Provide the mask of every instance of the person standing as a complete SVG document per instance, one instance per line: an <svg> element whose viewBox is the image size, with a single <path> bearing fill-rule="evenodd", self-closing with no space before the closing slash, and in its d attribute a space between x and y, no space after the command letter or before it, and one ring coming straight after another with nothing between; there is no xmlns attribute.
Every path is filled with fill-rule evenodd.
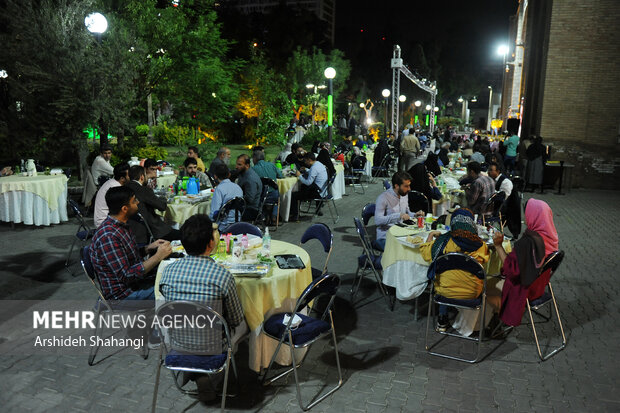
<svg viewBox="0 0 620 413"><path fill-rule="evenodd" d="M504 165L508 174L512 173L515 168L517 155L517 148L519 144L519 138L515 132L512 135L503 141L503 145L506 149L506 153L504 159Z"/></svg>
<svg viewBox="0 0 620 413"><path fill-rule="evenodd" d="M91 171L95 184L99 185L99 178L103 176L107 178L112 177L114 172L112 166L110 162L112 154L112 150L110 146L106 145L102 145L100 149L100 154L95 159L91 167Z"/></svg>
<svg viewBox="0 0 620 413"><path fill-rule="evenodd" d="M400 154L401 152L399 171L405 171L410 169L415 163L418 155L420 151L420 143L412 128L407 135L404 135L402 141L400 145Z"/></svg>

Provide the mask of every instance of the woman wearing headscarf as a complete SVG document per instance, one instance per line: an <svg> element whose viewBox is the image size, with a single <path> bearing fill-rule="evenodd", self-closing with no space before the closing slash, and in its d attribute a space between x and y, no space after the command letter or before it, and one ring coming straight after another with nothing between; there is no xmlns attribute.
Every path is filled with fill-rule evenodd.
<svg viewBox="0 0 620 413"><path fill-rule="evenodd" d="M453 252L463 253L470 256L483 265L489 260L490 256L488 248L478 235L473 213L469 209L461 208L453 212L450 219L450 231L442 235L439 231L432 231L429 235L426 243L419 246L424 261L431 262L440 255ZM434 279L435 292L447 298L460 299L475 299L482 293L483 281L466 270L455 269L443 272L439 277ZM439 306L438 330L444 331L448 328L449 324L446 306Z"/></svg>
<svg viewBox="0 0 620 413"><path fill-rule="evenodd" d="M425 195L428 201L427 205L420 205L420 197L416 197L416 194L411 192L408 194L409 200L409 206L411 211L423 210L428 213L432 211L432 200L438 200L442 198L442 195L433 177L428 172L424 163L418 163L411 167L408 171L412 178L411 185L411 190L417 191Z"/></svg>
<svg viewBox="0 0 620 413"><path fill-rule="evenodd" d="M424 163L428 172L432 173L435 177L441 174L441 170L438 163L438 158L436 154L431 151L427 156L427 158Z"/></svg>
<svg viewBox="0 0 620 413"><path fill-rule="evenodd" d="M510 326L518 326L521 322L527 299L533 300L538 298L543 294L551 276L550 270L540 275L540 270L547 256L558 250L558 235L553 220L553 214L548 204L541 200L531 199L526 203L525 216L527 228L525 232L519 240L515 242L513 251L508 255L502 246L503 234L497 233L493 239L495 247L503 263L502 272L506 277L503 286L498 285L501 290L501 301L500 320ZM494 303L491 297L489 302Z"/></svg>
<svg viewBox="0 0 620 413"><path fill-rule="evenodd" d="M279 154L277 158L279 160L283 163L287 162L286 161L286 159L292 152L292 145L291 143L287 143L284 148Z"/></svg>
<svg viewBox="0 0 620 413"><path fill-rule="evenodd" d="M446 143L443 143L440 150L438 154L439 162L440 160L443 165L441 166L448 167L450 161L448 155L450 147L450 143L448 142L444 142Z"/></svg>
<svg viewBox="0 0 620 413"><path fill-rule="evenodd" d="M539 186L542 193L543 174L545 158L545 147L542 143L542 137L535 137L532 144L529 145L526 151L527 164L526 167L526 183L532 186L533 190L537 186Z"/></svg>
<svg viewBox="0 0 620 413"><path fill-rule="evenodd" d="M322 147L319 152L319 153L317 157L317 161L321 162L326 168L328 173L329 178L330 178L336 174L336 171L330 157L329 152L325 147Z"/></svg>

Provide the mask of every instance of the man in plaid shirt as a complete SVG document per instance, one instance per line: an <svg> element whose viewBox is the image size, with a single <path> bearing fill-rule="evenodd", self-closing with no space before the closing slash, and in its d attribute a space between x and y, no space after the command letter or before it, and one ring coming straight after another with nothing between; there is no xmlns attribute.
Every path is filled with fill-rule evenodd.
<svg viewBox="0 0 620 413"><path fill-rule="evenodd" d="M234 278L228 270L214 262L210 255L216 246L219 239L218 229L207 215L199 214L191 217L184 223L181 229L181 239L186 252L189 256L178 260L165 267L159 285L160 290L166 301L181 300L186 300L202 302L211 306L215 303L222 303L222 315L231 329L232 340L234 345L247 329L243 310L238 296Z"/></svg>
<svg viewBox="0 0 620 413"><path fill-rule="evenodd" d="M467 164L467 175L471 180L471 184L465 190L465 192L469 208L476 214L482 215L490 213L485 207L486 202L495 191L495 181L488 176L481 174L481 166L478 162L472 161Z"/></svg>
<svg viewBox="0 0 620 413"><path fill-rule="evenodd" d="M106 194L105 199L109 209L109 215L98 228L94 235L90 249L90 256L94 269L100 280L103 295L107 299L114 299L119 300L128 299L133 300L154 299L154 289L152 282L145 280L147 274L157 267L162 260L169 256L172 251L169 241L158 240L147 246L146 251L155 251L148 260L143 261L134 237L127 224L128 219L137 212L139 202L131 189L125 186L110 188Z"/></svg>

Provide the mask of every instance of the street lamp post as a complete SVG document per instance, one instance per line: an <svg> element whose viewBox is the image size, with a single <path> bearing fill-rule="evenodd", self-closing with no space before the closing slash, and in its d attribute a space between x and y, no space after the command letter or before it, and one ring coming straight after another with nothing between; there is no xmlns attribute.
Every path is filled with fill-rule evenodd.
<svg viewBox="0 0 620 413"><path fill-rule="evenodd" d="M400 95L399 97L400 107L400 111L403 115L403 125L405 125L403 109L402 110L403 106L402 104L406 101L406 96L404 95ZM397 126L398 128L398 125Z"/></svg>
<svg viewBox="0 0 620 413"><path fill-rule="evenodd" d="M385 115L384 134L384 138L387 138L387 133L388 113L388 99L390 95L390 91L387 89L383 89L382 94L382 95L385 99Z"/></svg>
<svg viewBox="0 0 620 413"><path fill-rule="evenodd" d="M491 132L491 123L493 114L492 107L493 107L492 103L493 89L491 85L488 86L489 92L489 100L488 111L487 122L487 126L486 130Z"/></svg>
<svg viewBox="0 0 620 413"><path fill-rule="evenodd" d="M101 43L101 35L107 30L108 26L107 19L101 13L95 12L85 17L84 22L87 29L90 33L94 34L97 40L97 43L100 47ZM100 145L107 144L107 128L103 128L103 134L100 133ZM93 127L93 144L96 138L95 133ZM93 87L94 90L94 84Z"/></svg>
<svg viewBox="0 0 620 413"><path fill-rule="evenodd" d="M431 105L429 104L428 104L425 106L426 112L425 127L428 127L430 124L430 112L432 109Z"/></svg>
<svg viewBox="0 0 620 413"><path fill-rule="evenodd" d="M508 70L506 63L506 56L509 51L509 47L506 45L502 45L498 47L497 52L502 58L503 63L502 64L502 85L501 90L500 113L500 118L505 121L506 116L507 118L505 99L507 94L505 93L506 83L506 74Z"/></svg>
<svg viewBox="0 0 620 413"><path fill-rule="evenodd" d="M333 67L329 67L324 70L324 75L328 80L328 137L330 145L330 148L332 148L333 124L333 80L336 75L336 71Z"/></svg>

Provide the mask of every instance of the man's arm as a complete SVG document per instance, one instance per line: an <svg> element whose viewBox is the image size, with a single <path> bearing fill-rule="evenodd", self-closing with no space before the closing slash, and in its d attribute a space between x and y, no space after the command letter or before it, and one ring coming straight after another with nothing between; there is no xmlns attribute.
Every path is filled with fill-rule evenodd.
<svg viewBox="0 0 620 413"><path fill-rule="evenodd" d="M146 204L144 205L149 205L160 211L165 211L167 206L167 202L164 198L156 196L152 189L141 185L140 189L140 193L138 197L140 202Z"/></svg>
<svg viewBox="0 0 620 413"><path fill-rule="evenodd" d="M222 203L222 197L221 190L216 189L214 192L213 197L211 204L211 207L210 218L214 220L215 213L217 213L221 207Z"/></svg>
<svg viewBox="0 0 620 413"><path fill-rule="evenodd" d="M224 299L224 303L227 316L226 320L231 327L235 327L242 323L245 319L243 311L238 295L234 279L231 275L227 284L226 291L226 295Z"/></svg>
<svg viewBox="0 0 620 413"><path fill-rule="evenodd" d="M318 173L318 168L310 168L307 179L302 175L299 176L299 181L308 186L312 185L314 182Z"/></svg>

